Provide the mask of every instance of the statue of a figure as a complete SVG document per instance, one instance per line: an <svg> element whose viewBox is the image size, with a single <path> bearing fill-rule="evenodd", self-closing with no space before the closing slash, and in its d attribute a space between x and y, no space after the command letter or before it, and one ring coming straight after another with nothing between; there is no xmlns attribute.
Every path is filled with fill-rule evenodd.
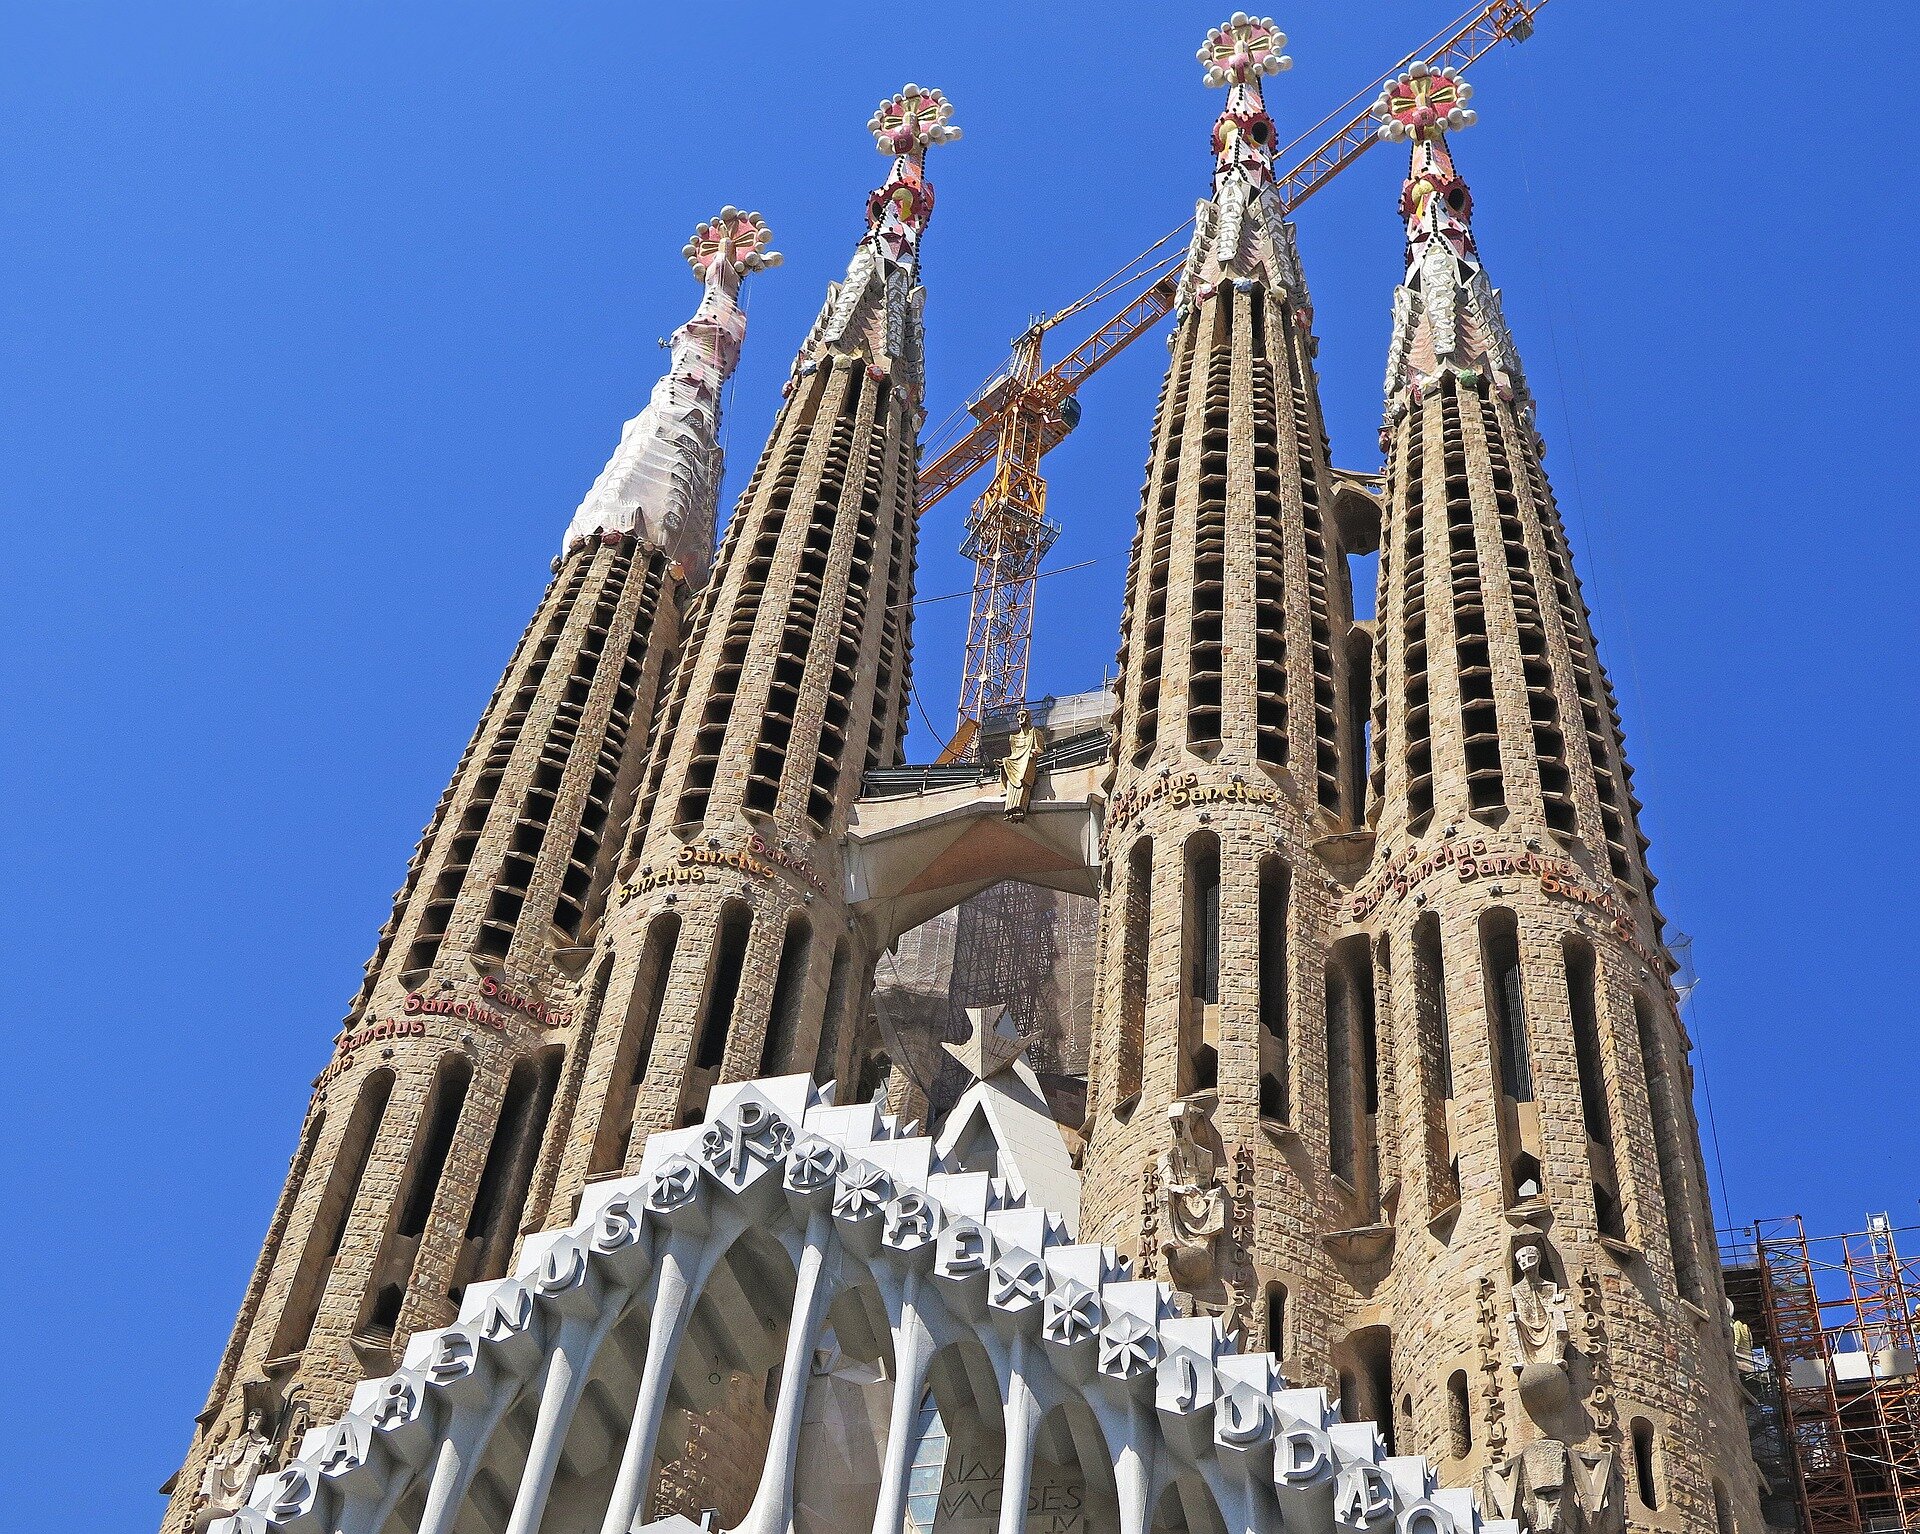
<svg viewBox="0 0 1920 1534"><path fill-rule="evenodd" d="M1571 1394L1566 1365L1570 1327L1568 1301L1555 1281L1546 1273L1541 1246L1529 1241L1514 1250L1508 1332L1523 1402L1536 1419L1543 1420L1566 1404Z"/></svg>
<svg viewBox="0 0 1920 1534"><path fill-rule="evenodd" d="M1016 728L1010 738L1007 753L1000 763L1006 818L1019 821L1025 817L1038 773L1038 759L1045 746L1045 734L1033 724L1030 711L1023 707L1016 716Z"/></svg>
<svg viewBox="0 0 1920 1534"><path fill-rule="evenodd" d="M1569 1336L1568 1305L1559 1287L1544 1270L1540 1248L1534 1243L1520 1245L1513 1256L1512 1303L1509 1331L1516 1358L1516 1366L1523 1368L1538 1361L1559 1366L1565 1359Z"/></svg>
<svg viewBox="0 0 1920 1534"><path fill-rule="evenodd" d="M1757 1373L1757 1365L1754 1356L1755 1347L1753 1330L1750 1324L1735 1315L1733 1301L1727 1300L1726 1311L1731 1334L1736 1366L1741 1373Z"/></svg>
<svg viewBox="0 0 1920 1534"><path fill-rule="evenodd" d="M219 1518L230 1516L245 1506L256 1480L269 1463L274 1445L268 1431L268 1412L262 1406L248 1408L242 1430L209 1459L201 1481L195 1505L194 1527L202 1530Z"/></svg>
<svg viewBox="0 0 1920 1534"><path fill-rule="evenodd" d="M1213 1276L1216 1242L1227 1226L1227 1193L1215 1155L1196 1135L1206 1116L1197 1103L1176 1101L1167 1111L1173 1137L1157 1162L1160 1208L1160 1243L1171 1277L1185 1288L1205 1283Z"/></svg>

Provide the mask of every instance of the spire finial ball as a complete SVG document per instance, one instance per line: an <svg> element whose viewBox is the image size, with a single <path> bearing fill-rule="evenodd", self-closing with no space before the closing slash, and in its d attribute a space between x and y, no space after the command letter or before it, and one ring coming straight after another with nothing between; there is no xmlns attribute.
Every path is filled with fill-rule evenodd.
<svg viewBox="0 0 1920 1534"><path fill-rule="evenodd" d="M954 109L938 89L921 87L909 82L897 95L882 101L867 124L881 153L897 156L912 154L930 145L955 141L961 137L961 130L949 122Z"/></svg>
<svg viewBox="0 0 1920 1534"><path fill-rule="evenodd" d="M782 254L770 250L771 234L759 212L744 213L728 204L716 217L700 224L682 251L696 277L705 282L723 268L735 275L779 266L783 259Z"/></svg>
<svg viewBox="0 0 1920 1534"><path fill-rule="evenodd" d="M1415 63L1398 77L1388 82L1372 109L1381 122L1378 137L1396 143L1410 138L1433 139L1448 131L1471 127L1477 120L1477 113L1463 105L1473 95L1473 88L1451 67L1434 70L1424 63Z"/></svg>
<svg viewBox="0 0 1920 1534"><path fill-rule="evenodd" d="M1290 68L1293 61L1281 52L1288 39L1277 29L1270 17L1254 18L1237 11L1228 22L1211 30L1196 56L1203 66L1204 78L1208 86L1243 85Z"/></svg>

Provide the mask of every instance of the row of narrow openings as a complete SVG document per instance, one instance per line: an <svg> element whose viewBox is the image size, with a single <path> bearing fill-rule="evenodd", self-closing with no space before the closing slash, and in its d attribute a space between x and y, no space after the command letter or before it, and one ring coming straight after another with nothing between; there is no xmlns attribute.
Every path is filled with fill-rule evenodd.
<svg viewBox="0 0 1920 1534"><path fill-rule="evenodd" d="M579 792L578 778L587 778L564 868L550 910L537 913L566 941L578 936L594 883L601 840L614 813L616 788L626 761L627 742L664 573L664 555L630 540L611 550L598 595L513 824L509 844L476 940L477 951L496 958L506 958L521 924L558 806ZM620 668L596 729L593 692L610 639L619 644ZM637 556L642 571L634 602L628 599ZM591 756L580 760L582 741L593 747Z"/></svg>
<svg viewBox="0 0 1920 1534"><path fill-rule="evenodd" d="M448 851L416 926L402 974L410 981L430 970L436 960L491 810L528 718L536 702L557 645L596 561L586 554L577 556L557 598L550 595L540 637L527 661L503 717L489 715L487 723L494 726L489 748L464 796L465 807L453 829Z"/></svg>
<svg viewBox="0 0 1920 1534"><path fill-rule="evenodd" d="M461 1134L485 1133L488 1149L468 1208L441 1212L464 1232L450 1272L439 1276L447 1302L456 1303L468 1284L505 1276L544 1142L564 1053L557 1045L516 1061L490 1126L476 1125L472 1061L463 1053L450 1053L438 1064L412 1127L393 1121L395 1074L389 1067L374 1071L362 1082L334 1156L320 1163L309 1156L300 1177L325 1180L273 1338L270 1356L282 1358L305 1348L319 1319L322 1301L377 1152L400 1165L387 1224L366 1292L359 1298L353 1332L376 1343L392 1336L413 1288L424 1236L443 1198L445 1175ZM310 1149L325 1127L324 1111L310 1127Z"/></svg>
<svg viewBox="0 0 1920 1534"><path fill-rule="evenodd" d="M1188 586L1190 630L1186 675L1186 733L1188 746L1206 750L1218 747L1221 736L1224 642L1229 449L1233 355L1239 337L1235 335L1236 308L1230 290L1217 297L1213 311L1214 333L1206 350L1206 375L1201 402L1191 576Z"/></svg>
<svg viewBox="0 0 1920 1534"><path fill-rule="evenodd" d="M1329 551L1320 501L1320 465L1325 453L1319 425L1311 415L1312 380L1302 376L1304 361L1299 348L1290 345L1283 349L1289 366L1292 425L1296 455L1309 615L1316 785L1320 805L1337 813L1342 805L1341 748L1332 629Z"/></svg>
<svg viewBox="0 0 1920 1534"><path fill-rule="evenodd" d="M1481 392L1478 401L1497 521L1515 620L1538 781L1546 825L1564 841L1577 835L1578 823L1553 664L1511 466L1497 408L1489 393Z"/></svg>
<svg viewBox="0 0 1920 1534"><path fill-rule="evenodd" d="M1279 767L1287 766L1291 756L1287 638L1288 607L1286 566L1288 517L1282 489L1280 429L1274 366L1268 355L1255 356L1250 370L1253 414L1253 461L1255 584L1254 588L1256 701L1255 708L1256 753L1260 761Z"/></svg>
<svg viewBox="0 0 1920 1534"><path fill-rule="evenodd" d="M685 654L676 684L672 726L678 736L696 676L703 684L703 707L683 771L673 818L684 827L704 821L734 708L741 689L759 609L778 557L783 533L816 421L828 388L839 384L844 374L825 365L804 379L781 430L769 443L762 470L768 476L763 491L742 500L706 595L693 640ZM657 793L666 764L664 751L656 753L648 791L649 803ZM717 645L708 671L709 650Z"/></svg>
<svg viewBox="0 0 1920 1534"><path fill-rule="evenodd" d="M1132 756L1137 765L1146 761L1156 747L1173 542L1185 425L1193 373L1202 365L1198 343L1201 321L1198 310L1178 331L1175 360L1163 385L1156 432L1156 458L1150 472L1148 498L1142 517L1141 539L1135 551L1135 572L1129 583L1130 602L1138 592L1142 605L1137 621L1139 649L1137 698L1133 699ZM1136 620L1130 612L1126 630L1128 659L1136 630ZM1122 676L1130 674L1123 659Z"/></svg>
<svg viewBox="0 0 1920 1534"><path fill-rule="evenodd" d="M1180 910L1180 974L1175 1096L1219 1088L1219 1029L1222 988L1222 871L1219 839L1210 831L1196 832L1181 845ZM1284 1124L1290 1119L1288 961L1290 871L1283 858L1269 854L1258 863L1255 976L1259 1033L1257 1093L1262 1116ZM1169 891L1155 886L1153 838L1141 836L1129 848L1122 874L1120 950L1121 1022L1111 1069L1112 1101L1116 1114L1129 1115L1144 1089L1150 950L1156 900L1168 898Z"/></svg>
<svg viewBox="0 0 1920 1534"><path fill-rule="evenodd" d="M1507 804L1497 717L1484 588L1471 499L1457 379L1449 377L1441 392L1440 418L1442 431L1440 496L1432 498L1444 507L1455 645L1455 669L1460 696L1461 732L1465 755L1469 804L1472 813L1495 824L1504 818Z"/></svg>
<svg viewBox="0 0 1920 1534"><path fill-rule="evenodd" d="M1427 621L1427 581L1425 545L1429 512L1425 468L1425 411L1421 406L1411 409L1405 427L1403 462L1407 465L1406 507L1403 525L1404 552L1401 578L1405 725L1404 760L1406 811L1410 831L1418 835L1430 821L1435 802ZM1375 738L1384 741L1384 715ZM1384 776L1377 778L1376 790L1384 793ZM1384 711L1385 683L1378 694Z"/></svg>

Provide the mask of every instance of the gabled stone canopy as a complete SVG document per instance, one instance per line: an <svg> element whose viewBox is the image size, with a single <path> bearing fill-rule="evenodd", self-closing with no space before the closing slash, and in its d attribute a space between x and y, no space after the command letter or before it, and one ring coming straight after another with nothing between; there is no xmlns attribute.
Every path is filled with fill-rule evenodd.
<svg viewBox="0 0 1920 1534"><path fill-rule="evenodd" d="M893 1384L872 1528L879 1534L903 1527L914 1424L937 1360L951 1348L985 1362L1003 1411L1005 1485L1029 1485L1044 1419L1061 1406L1092 1429L1080 1457L1111 1478L1111 1511L1120 1534L1144 1534L1163 1493L1209 1499L1227 1530L1307 1534L1513 1534L1516 1524L1483 1521L1468 1490L1439 1488L1424 1458L1387 1456L1373 1423L1341 1423L1322 1389L1290 1389L1271 1354L1241 1354L1215 1318L1186 1316L1168 1284L1135 1279L1110 1247L1079 1244L1064 1214L1020 1200L997 1165L950 1171L936 1145L870 1103L836 1105L832 1088L795 1075L716 1088L704 1123L650 1137L638 1176L591 1185L574 1225L529 1239L515 1277L469 1288L457 1325L413 1336L400 1371L359 1385L347 1417L308 1433L294 1464L258 1482L248 1509L213 1526L219 1534L259 1534L270 1529L335 1534L518 1534L599 1527L605 1534L645 1528L647 1483L670 1407L687 1403L729 1342L781 1365L769 1448L755 1501L739 1529L765 1534L794 1529L795 1488L818 1378L812 1364L850 1296L882 1322ZM777 1244L792 1264L792 1286L750 1295L733 1280L729 1251L756 1241ZM1023 1527L1026 1497L1001 1497L1000 1534ZM761 1324L755 1305L786 1309L783 1337ZM474 1484L483 1464L490 1474L486 1496Z"/></svg>

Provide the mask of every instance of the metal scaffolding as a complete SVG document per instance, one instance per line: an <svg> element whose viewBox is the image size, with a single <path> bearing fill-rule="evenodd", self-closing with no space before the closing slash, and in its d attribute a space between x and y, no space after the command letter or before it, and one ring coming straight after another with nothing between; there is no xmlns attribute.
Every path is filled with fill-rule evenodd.
<svg viewBox="0 0 1920 1534"><path fill-rule="evenodd" d="M1885 1214L1870 1216L1865 1230L1832 1236L1809 1236L1799 1215L1760 1221L1725 1245L1723 1263L1737 1319L1753 1329L1754 1353L1742 1363L1753 1416L1756 1458L1774 1482L1790 1477L1794 1512L1803 1534L1862 1534L1867 1531L1920 1529L1920 1368L1916 1367L1916 1305L1920 1305L1920 1259L1901 1256L1896 1238L1917 1228L1895 1229Z"/></svg>

